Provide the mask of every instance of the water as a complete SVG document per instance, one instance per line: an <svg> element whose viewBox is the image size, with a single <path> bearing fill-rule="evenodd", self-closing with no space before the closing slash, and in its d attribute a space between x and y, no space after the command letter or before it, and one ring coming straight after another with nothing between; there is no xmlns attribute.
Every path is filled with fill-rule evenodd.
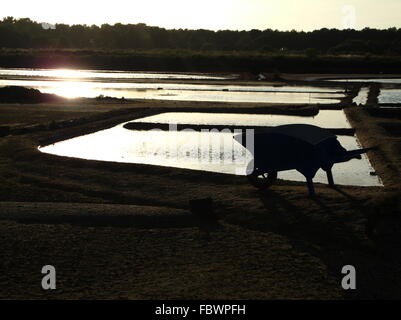
<svg viewBox="0 0 401 320"><path fill-rule="evenodd" d="M263 86L219 85L174 83L174 80L222 80L233 79L234 77L220 77L207 74L159 73L145 72L147 73L115 71L39 69L0 69L0 86L22 86L37 89L45 93L56 94L68 98L75 98L79 97L94 98L102 95L117 98L194 101L230 102L279 103L339 103L345 92L337 88L326 88L307 86ZM158 83L150 80L171 80L167 83ZM140 79L149 80L141 83Z"/></svg>
<svg viewBox="0 0 401 320"><path fill-rule="evenodd" d="M244 85L240 86L236 85L211 85L195 84L171 83L143 83L121 82L109 82L83 81L66 80L64 81L58 81L24 80L14 80L0 79L0 86L9 86L13 85L26 86L50 90L48 89L60 87L60 89L79 87L83 87L87 90L93 89L91 90L111 89L118 90L129 89L141 91L163 90L192 91L218 91L241 92L260 92L262 93L267 92L298 93L308 93L343 94L343 91L333 88L327 88L308 86L252 86Z"/></svg>
<svg viewBox="0 0 401 320"><path fill-rule="evenodd" d="M401 84L401 78L373 78L363 79L350 78L346 79L331 79L326 81L339 82L356 82L371 83L375 83L394 84Z"/></svg>
<svg viewBox="0 0 401 320"><path fill-rule="evenodd" d="M280 103L303 104L338 104L344 96L343 94L311 93L299 93L269 92L264 93L260 92L220 92L206 91L202 92L196 91L176 91L172 92L164 92L157 95L151 95L142 98L158 99L169 100L190 101L217 102L231 102L254 103Z"/></svg>
<svg viewBox="0 0 401 320"><path fill-rule="evenodd" d="M123 123L113 128L63 141L40 148L40 151L56 155L94 160L128 163L135 163L171 167L239 175L245 175L247 165L252 159L250 152L233 139L233 133L225 132L172 132L150 131L136 131L124 129ZM366 155L363 155L363 159L335 165L333 169L334 178L336 183L342 185L369 186L382 186L379 178L368 174L373 170ZM356 137L344 136L339 136L339 140L346 149L355 149L360 147ZM304 177L296 171L279 172L279 179L297 181L305 181ZM326 173L320 170L313 181L327 183Z"/></svg>
<svg viewBox="0 0 401 320"><path fill-rule="evenodd" d="M362 87L364 88L361 88L358 94L352 101L358 105L366 105L367 102L370 89L366 87Z"/></svg>
<svg viewBox="0 0 401 320"><path fill-rule="evenodd" d="M344 93L339 93L334 90L309 87L277 87L267 86L263 87L247 86L192 85L188 84L146 83L104 82L74 81L49 81L27 80L0 80L0 86L7 86L14 85L28 87L37 89L44 93L50 93L69 98L83 97L90 98L94 98L101 95L118 98L137 99L147 99L191 101L232 102L269 103L292 103L296 104L315 103L339 103L340 99L344 97Z"/></svg>
<svg viewBox="0 0 401 320"><path fill-rule="evenodd" d="M74 79L152 79L199 80L221 80L234 78L234 76L225 77L221 77L204 74L165 73L145 72L112 71L100 70L88 70L54 69L25 69L0 69L0 77L15 77L24 79L36 77L45 78Z"/></svg>
<svg viewBox="0 0 401 320"><path fill-rule="evenodd" d="M271 127L281 125L303 123L333 129L344 129L351 128L351 126L342 110L320 110L316 116L312 117L306 117L285 115L251 114L217 113L199 113L175 112L163 113L133 121L134 122L166 123L199 125L203 124L214 125L225 125L230 126L234 125L243 126L247 126L251 124L254 126L266 126Z"/></svg>
<svg viewBox="0 0 401 320"><path fill-rule="evenodd" d="M379 97L379 104L397 103L401 103L401 89L381 89Z"/></svg>

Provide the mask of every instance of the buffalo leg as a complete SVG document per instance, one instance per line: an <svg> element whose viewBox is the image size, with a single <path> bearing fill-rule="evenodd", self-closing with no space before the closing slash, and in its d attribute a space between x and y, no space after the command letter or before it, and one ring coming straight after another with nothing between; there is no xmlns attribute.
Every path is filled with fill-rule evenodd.
<svg viewBox="0 0 401 320"><path fill-rule="evenodd" d="M329 186L332 187L334 187L334 181L332 172L331 168L327 170L326 171L327 177Z"/></svg>
<svg viewBox="0 0 401 320"><path fill-rule="evenodd" d="M307 176L307 184L309 192L310 197L311 196L314 196L315 194L314 186L313 181L313 179L309 177L309 179Z"/></svg>

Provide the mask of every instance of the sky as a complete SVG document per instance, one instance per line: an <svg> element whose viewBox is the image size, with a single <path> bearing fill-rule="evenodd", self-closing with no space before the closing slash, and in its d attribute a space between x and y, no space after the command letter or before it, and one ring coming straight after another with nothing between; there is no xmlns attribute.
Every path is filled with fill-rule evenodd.
<svg viewBox="0 0 401 320"><path fill-rule="evenodd" d="M12 16L16 18L30 18L38 22L98 25L105 23L140 23L172 29L185 28L189 29L230 30L272 29L285 30L300 30L309 31L326 27L341 29L347 28L362 29L366 27L382 29L392 27L401 28L401 0L268 0L128 0L1 0L0 9L0 19L7 16Z"/></svg>

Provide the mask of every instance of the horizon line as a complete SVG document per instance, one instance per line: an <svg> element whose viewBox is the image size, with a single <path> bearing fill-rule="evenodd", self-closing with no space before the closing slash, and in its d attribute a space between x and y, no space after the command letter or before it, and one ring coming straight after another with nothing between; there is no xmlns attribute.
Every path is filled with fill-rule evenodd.
<svg viewBox="0 0 401 320"><path fill-rule="evenodd" d="M164 29L168 31L182 30L189 31L200 31L221 32L227 31L238 32L245 32L258 31L263 32L265 31L282 32L310 33L323 30L350 31L355 31L359 32L367 29L370 30L386 31L387 30L396 29L397 31L401 30L401 27L396 27L396 26L384 28L361 27L356 29L352 28L344 29L323 27L319 29L315 29L307 31L300 29L288 29L284 30L268 28L264 29L253 28L249 29L215 29L217 30L201 28L196 29L186 28L168 28L160 26L154 25L149 25L143 22L131 23L116 22L112 23L105 22L100 24L98 23L89 24L81 23L64 23L41 21L34 20L29 17L25 17L17 18L13 16L2 16L0 18L2 23L6 18L12 18L16 20L24 20L29 19L31 22L39 24L46 24L55 26L59 25L76 26L92 27L93 26L101 27L104 25L114 26L119 24L127 26L128 25L143 25L147 27L154 28Z"/></svg>

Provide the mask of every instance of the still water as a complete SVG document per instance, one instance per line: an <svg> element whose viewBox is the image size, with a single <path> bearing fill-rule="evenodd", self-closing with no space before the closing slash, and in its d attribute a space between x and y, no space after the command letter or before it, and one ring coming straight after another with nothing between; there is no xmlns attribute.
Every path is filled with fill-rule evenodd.
<svg viewBox="0 0 401 320"><path fill-rule="evenodd" d="M363 79L350 78L346 79L331 79L326 81L341 82L355 82L374 83L395 84L401 84L401 78L371 78Z"/></svg>
<svg viewBox="0 0 401 320"><path fill-rule="evenodd" d="M339 103L344 94L332 89L326 89L311 87L297 87L287 86L283 87L263 86L259 87L251 86L196 85L167 83L143 83L80 81L51 81L29 80L0 80L0 86L22 86L37 89L44 93L50 93L59 95L68 98L75 98L79 97L94 98L102 95L116 98L137 99L146 99L169 100L192 101L231 102L278 103L292 103L296 104L315 103Z"/></svg>
<svg viewBox="0 0 401 320"><path fill-rule="evenodd" d="M0 69L0 77L27 78L47 78L70 79L156 79L195 80L222 80L235 78L235 75L225 77L221 77L204 74L167 73L145 72L112 71L102 70L83 70L61 69L33 69L19 68L17 69Z"/></svg>
<svg viewBox="0 0 401 320"><path fill-rule="evenodd" d="M401 89L381 89L379 97L379 103L381 104L385 104L392 103L390 104L396 103L401 104Z"/></svg>
<svg viewBox="0 0 401 320"><path fill-rule="evenodd" d="M28 69L0 69L0 86L22 86L37 89L45 93L56 94L68 98L75 98L79 97L94 98L102 95L115 98L195 101L228 102L277 103L339 103L344 96L343 88L327 88L307 86L275 86L251 85L247 86L233 85L223 85L215 84L211 85L176 83L180 80L221 80L234 79L235 76L220 77L206 74L158 73L148 72L144 73L115 71ZM157 80L171 80L167 83L157 82ZM141 79L150 81L144 83L139 81Z"/></svg>
<svg viewBox="0 0 401 320"><path fill-rule="evenodd" d="M247 165L252 159L250 152L233 139L234 134L227 132L172 132L150 131L136 131L123 128L125 122L110 129L99 131L95 133L74 138L39 148L41 152L62 156L104 161L146 164L240 175L245 175ZM369 175L373 170L365 154L361 160L354 160L334 166L333 171L336 183L343 185L368 186L383 186L378 177ZM347 149L355 149L360 147L357 138L352 136L339 136L340 143ZM304 181L304 177L296 171L279 172L279 179L297 181ZM182 119L186 123L197 123L199 119L198 114L188 114L186 119ZM319 171L313 181L327 183L327 179L324 171ZM260 117L258 124L263 124L266 115L251 115L253 119ZM222 117L215 120L221 124ZM168 120L163 113L161 117ZM235 115L241 118L245 115Z"/></svg>
<svg viewBox="0 0 401 320"><path fill-rule="evenodd" d="M243 126L247 126L251 124L254 126L266 126L270 127L288 124L295 124L300 123L313 125L333 129L346 129L351 128L351 126L342 110L320 110L316 116L312 117L291 116L287 115L251 114L216 113L204 113L196 112L192 113L182 112L175 112L163 113L133 121L134 122L164 123L183 124L189 124L200 125L204 124L211 125L225 125L230 126L234 125Z"/></svg>

